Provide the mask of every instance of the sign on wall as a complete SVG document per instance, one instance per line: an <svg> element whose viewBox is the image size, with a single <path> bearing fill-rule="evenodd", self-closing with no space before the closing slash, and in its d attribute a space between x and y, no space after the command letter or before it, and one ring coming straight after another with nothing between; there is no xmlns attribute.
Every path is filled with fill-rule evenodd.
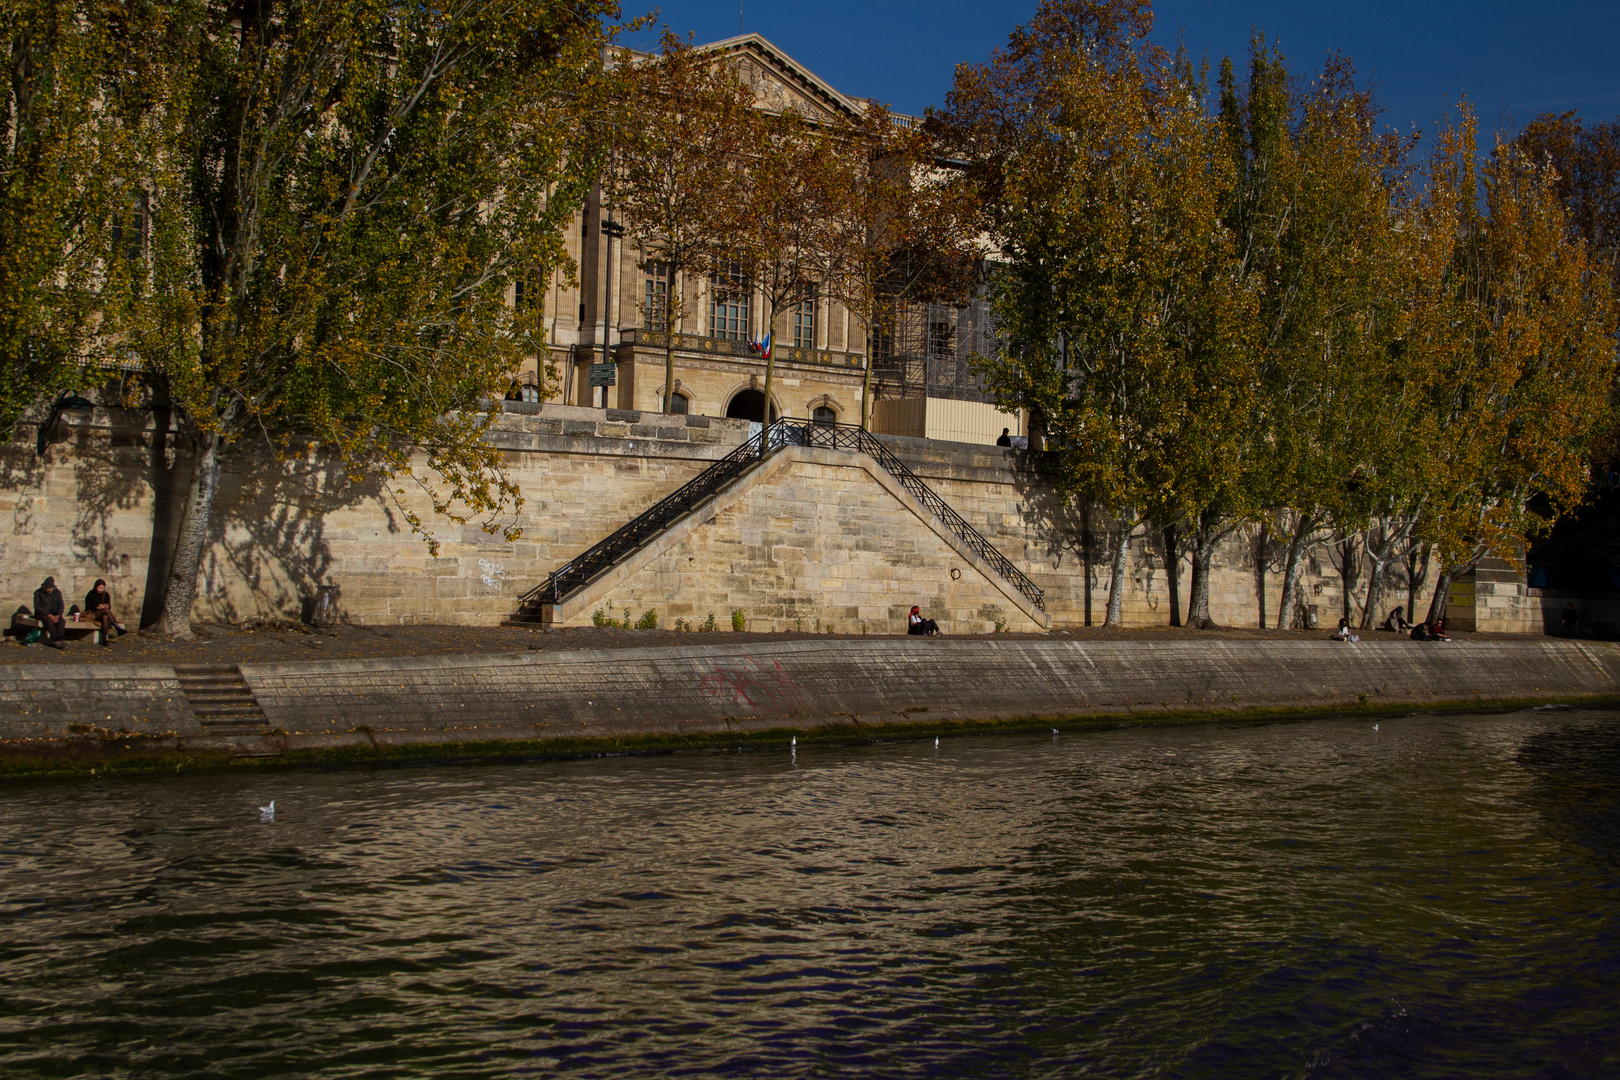
<svg viewBox="0 0 1620 1080"><path fill-rule="evenodd" d="M592 387L616 385L616 363L592 363L589 369L589 383Z"/></svg>

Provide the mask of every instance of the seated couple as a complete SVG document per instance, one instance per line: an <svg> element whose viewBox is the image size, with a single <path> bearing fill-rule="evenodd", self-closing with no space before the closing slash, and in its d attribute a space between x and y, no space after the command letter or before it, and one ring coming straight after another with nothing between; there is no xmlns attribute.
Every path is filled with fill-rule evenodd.
<svg viewBox="0 0 1620 1080"><path fill-rule="evenodd" d="M39 621L41 636L46 645L60 649L70 622L94 623L101 629L101 646L108 647L115 632L126 632L125 627L117 622L111 612L111 597L103 579L98 579L85 599L84 610L64 613L64 600L52 577L47 577L34 594L34 617Z"/></svg>

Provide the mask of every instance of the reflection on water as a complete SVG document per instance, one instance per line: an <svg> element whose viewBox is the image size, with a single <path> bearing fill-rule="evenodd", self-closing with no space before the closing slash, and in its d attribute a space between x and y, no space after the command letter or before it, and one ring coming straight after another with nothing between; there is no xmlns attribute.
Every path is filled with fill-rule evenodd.
<svg viewBox="0 0 1620 1080"><path fill-rule="evenodd" d="M1439 1077L1620 1075L1620 915L1620 714L1547 711L1492 716L1166 729L886 744L537 764L254 774L9 787L0 791L0 1072L8 1076L473 1076L622 1074ZM261 824L256 808L275 798L276 821Z"/></svg>

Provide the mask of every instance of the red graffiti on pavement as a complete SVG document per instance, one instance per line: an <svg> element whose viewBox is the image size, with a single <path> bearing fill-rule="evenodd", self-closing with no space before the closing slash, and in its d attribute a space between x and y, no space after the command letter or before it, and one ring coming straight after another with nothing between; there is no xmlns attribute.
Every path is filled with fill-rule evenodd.
<svg viewBox="0 0 1620 1080"><path fill-rule="evenodd" d="M803 688L788 678L779 661L773 661L773 667L767 667L752 658L745 658L748 669L718 666L700 684L703 691L717 697L729 699L731 704L744 705L765 714L801 711L806 707Z"/></svg>

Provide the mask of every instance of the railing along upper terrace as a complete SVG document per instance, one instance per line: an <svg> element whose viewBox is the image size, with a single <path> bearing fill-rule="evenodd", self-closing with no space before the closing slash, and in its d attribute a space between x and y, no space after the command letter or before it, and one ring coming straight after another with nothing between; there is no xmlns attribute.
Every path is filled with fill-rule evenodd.
<svg viewBox="0 0 1620 1080"><path fill-rule="evenodd" d="M683 333L675 333L675 347L678 351L716 356L763 359L747 341ZM807 348L778 343L773 347L777 361L860 369L864 363L864 354ZM670 336L664 332L631 327L622 331L621 344L635 346L665 348Z"/></svg>

